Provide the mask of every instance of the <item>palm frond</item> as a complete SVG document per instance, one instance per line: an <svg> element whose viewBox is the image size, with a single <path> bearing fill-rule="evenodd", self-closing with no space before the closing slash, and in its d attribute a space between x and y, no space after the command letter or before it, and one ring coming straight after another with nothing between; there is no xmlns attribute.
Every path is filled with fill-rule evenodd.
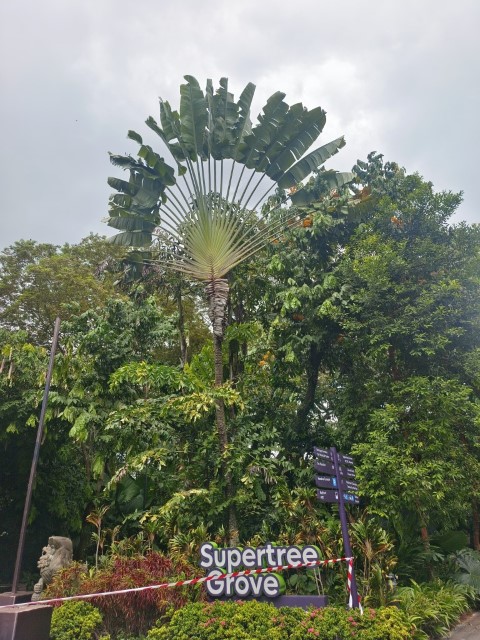
<svg viewBox="0 0 480 640"><path fill-rule="evenodd" d="M176 163L175 170L133 130L127 136L139 144L138 159L128 156L111 155L111 163L131 172L129 181L109 178L109 185L118 192L111 197L108 224L122 232L113 238L114 243L146 248L159 233L181 249L167 260L168 266L199 280L208 281L224 278L233 267L252 255L274 237L285 222L283 214L271 217L272 210L262 217L257 211L276 187L284 194L276 208L289 199L298 207L308 205L317 195L314 190L303 187L306 180L345 145L343 136L306 154L321 133L326 121L325 111L319 107L309 110L300 103L290 106L284 101L285 93L277 92L268 99L253 127L250 113L255 87L249 82L236 102L225 77L216 92L210 79L204 93L193 76L185 76L186 82L180 86L180 111L174 111L168 102L160 100L160 125L151 117L145 122L158 136ZM327 188L339 188L353 179L353 174L327 171L320 174Z"/></svg>

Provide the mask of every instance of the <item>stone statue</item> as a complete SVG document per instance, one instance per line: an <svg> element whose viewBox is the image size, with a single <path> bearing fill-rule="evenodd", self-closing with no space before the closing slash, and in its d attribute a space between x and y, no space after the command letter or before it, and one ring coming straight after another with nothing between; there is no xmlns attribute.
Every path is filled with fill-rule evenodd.
<svg viewBox="0 0 480 640"><path fill-rule="evenodd" d="M34 592L31 599L33 601L37 601L41 599L43 589L50 583L57 572L71 563L72 559L72 542L69 538L58 536L51 536L48 540L48 545L43 547L41 556L38 561L37 565L40 571L40 579L34 586Z"/></svg>

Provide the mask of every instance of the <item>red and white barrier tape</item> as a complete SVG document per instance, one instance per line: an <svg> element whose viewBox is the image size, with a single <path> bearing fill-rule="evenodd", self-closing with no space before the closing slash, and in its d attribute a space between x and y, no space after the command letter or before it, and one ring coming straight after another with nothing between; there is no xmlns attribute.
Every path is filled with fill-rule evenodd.
<svg viewBox="0 0 480 640"><path fill-rule="evenodd" d="M348 605L350 609L353 608L353 600L351 590L352 579L353 569L353 558L348 558L347 579L347 587L349 598ZM363 608L360 602L360 597L358 594L358 606L363 616Z"/></svg>
<svg viewBox="0 0 480 640"><path fill-rule="evenodd" d="M233 577L245 576L266 573L272 573L292 569L296 569L304 567L310 567L325 566L345 561L349 563L349 569L353 564L353 557L342 557L342 558L290 564L276 567L270 567L254 569L248 569L231 573L212 576L207 576L179 581L113 591L78 595L31 602L0 606L0 608L52 604L75 600L84 600L93 598L147 591L165 588L173 588L183 586L199 584L214 580L222 580ZM350 581L347 585L350 593Z"/></svg>
<svg viewBox="0 0 480 640"><path fill-rule="evenodd" d="M349 608L353 607L352 595L351 590L352 579L353 567L353 558L350 558L348 562L347 573L347 588L349 596Z"/></svg>

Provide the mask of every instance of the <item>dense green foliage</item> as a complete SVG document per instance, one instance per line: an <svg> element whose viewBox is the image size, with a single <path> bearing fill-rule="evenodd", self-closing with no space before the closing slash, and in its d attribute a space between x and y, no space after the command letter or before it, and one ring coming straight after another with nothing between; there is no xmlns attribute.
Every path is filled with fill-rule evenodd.
<svg viewBox="0 0 480 640"><path fill-rule="evenodd" d="M471 590L463 586L438 581L423 585L416 584L399 589L393 601L394 606L384 606L377 608L366 608L363 612L336 607L305 611L297 608L285 607L278 609L271 604L250 601L204 603L200 602L172 607L173 600L158 600L158 620L154 625L152 616L144 616L143 628L149 640L212 640L228 638L298 640L312 637L321 640L359 640L425 640L444 636L470 606ZM68 603L54 610L52 629L52 640L70 640L94 638L113 638L120 640L139 637L125 621L134 602L121 602L119 598L113 598L117 603L108 606L110 613L103 611L104 623L100 611L90 604L79 602ZM64 572L64 577L57 580L56 589L63 583L66 593L70 593L72 575L78 575L77 569ZM112 612L117 609L117 623L113 624ZM99 598L97 605L104 609L106 605ZM122 632L120 622L124 624Z"/></svg>
<svg viewBox="0 0 480 640"><path fill-rule="evenodd" d="M335 640L340 637L344 640L409 640L414 637L414 628L400 610L391 607L377 610L370 609L362 616L359 611L348 611L342 608L329 607L308 612L300 609L286 607L277 609L272 605L253 601L231 603L197 604L189 605L176 612L167 624L160 624L148 632L147 639L152 640L189 640L193 638L200 640L222 640L226 638L235 638L247 640L262 640L266 638L277 640L302 640L306 638L317 638L321 640Z"/></svg>
<svg viewBox="0 0 480 640"><path fill-rule="evenodd" d="M400 588L395 596L396 603L418 629L418 638L443 637L448 631L459 619L462 613L469 609L471 604L472 591L462 585L449 583L443 583L439 581L421 585L414 582L411 586Z"/></svg>
<svg viewBox="0 0 480 640"><path fill-rule="evenodd" d="M69 602L53 610L50 634L51 640L109 640L109 636L100 633L102 625L102 617L99 611L90 603L78 601L79 602Z"/></svg>
<svg viewBox="0 0 480 640"><path fill-rule="evenodd" d="M396 622L401 639L403 614L384 606L399 601L420 638L447 628L467 606L464 590L434 580L450 578L479 592L478 554L480 547L480 226L448 223L462 196L433 190L433 185L374 154L356 165L354 183L332 185L329 172L319 171L298 188L278 175L280 188L264 207L265 223L275 234L245 222L246 208L234 209L202 192L203 204L215 205L220 220L239 215L248 241L260 234L255 260L229 261L222 295L203 290L193 272L173 273L168 258L171 247L163 237L149 246L173 175L131 132L141 148L139 161L128 159L132 182L115 181L112 218L125 237L140 236L133 254L92 235L76 245L59 247L22 240L0 253L0 543L2 580L9 580L39 413L54 317L61 314L62 325L31 512L25 569L33 570L41 548L51 533L73 537L76 558L91 565L87 572L75 565L77 585L62 583L56 593L120 586L122 570L137 585L123 564L125 557L159 551L176 564L164 572L195 574L199 544L207 539L226 546L233 538L251 546L268 541L289 544L315 543L326 558L344 555L336 506L317 503L312 471L312 446L333 446L355 457L361 504L348 512L360 592L366 606L379 607L375 623L385 635ZM320 572L291 572L285 576L289 593L315 593L320 587L336 604L346 603L346 568L340 565ZM255 146L238 131L245 95L236 104L226 89L215 96L235 111L223 143L215 136L216 161L238 156L243 162ZM204 147L179 149L169 136L167 142L180 164L207 160ZM182 629L208 610L202 603L179 612L168 624ZM134 606L130 632L146 631L155 614ZM291 611L281 620L312 636L324 633L320 614L305 631ZM279 621L263 613L254 633L284 634ZM258 605L229 610L225 624L236 630L240 619ZM336 609L322 615L337 616L342 633L353 633L351 622ZM390 637L359 626L363 638ZM163 129L177 116L164 113ZM221 632L221 617L207 627ZM190 201L189 212L206 213ZM219 304L221 325L213 331ZM189 119L184 95L182 118ZM281 106L286 129L292 124ZM161 625L152 634L168 633Z"/></svg>
<svg viewBox="0 0 480 640"><path fill-rule="evenodd" d="M80 287L76 296L58 289L59 310L70 309L70 320L62 324L32 517L32 536L46 538L52 527L74 536L78 557L96 551L99 556L123 537L141 534L145 544L194 559L198 542L209 537L225 541L228 509L234 502L240 540L316 541L327 555L341 553L335 515L315 503L310 459L303 457L315 445L332 445L356 455L364 508L384 518L380 526L396 538L401 573L421 579L403 550L456 529L473 530L472 545L478 546L479 330L479 231L477 226L448 226L448 219L460 200L456 195L435 193L431 185L372 155L367 163L359 163L356 206L349 204L352 195L327 192L320 176L307 187L318 197L303 220L282 231L253 262L237 266L229 277L230 293L223 349L223 374L229 383L215 387L214 366L201 290L189 287L167 271L147 269L136 282L120 276L121 294L110 288L94 308L84 310L89 301ZM2 524L12 545L27 476L46 365L45 339L15 329L10 311L14 306L29 328L38 309L26 306L26 291L36 291L30 270L47 268L53 255L65 255L92 265L98 258L116 267L126 264L97 238L61 250L22 242L5 251L0 276L3 289L0 437L2 442ZM225 404L230 442L223 458L219 460L214 418L219 399ZM234 496L225 495L225 463L230 471ZM378 555L385 574L392 571L395 563Z"/></svg>
<svg viewBox="0 0 480 640"><path fill-rule="evenodd" d="M90 308L102 306L105 299L113 293L113 278L107 275L101 279L95 276L97 269L110 260L120 259L124 252L122 249L112 246L103 238L91 234L77 245L65 245L61 247L46 243L40 244L30 240L21 240L3 250L0 256L0 322L2 327L25 330L30 338L38 344L48 344L51 337L53 323L58 314L64 320Z"/></svg>

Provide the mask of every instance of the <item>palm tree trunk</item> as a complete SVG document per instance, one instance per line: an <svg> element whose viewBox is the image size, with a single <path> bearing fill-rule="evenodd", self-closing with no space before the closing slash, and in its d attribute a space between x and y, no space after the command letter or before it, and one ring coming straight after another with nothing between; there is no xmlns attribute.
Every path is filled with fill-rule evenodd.
<svg viewBox="0 0 480 640"><path fill-rule="evenodd" d="M229 291L228 282L224 279L213 279L206 287L209 305L209 316L212 323L213 335L215 378L215 387L219 387L224 383L222 349L225 324L225 315ZM225 496L229 504L228 515L229 544L233 545L238 542L238 526L233 499L235 495L232 476L226 457L228 445L228 433L226 424L225 407L223 400L219 398L216 401L216 423L219 440L219 447L222 471L225 479Z"/></svg>
<svg viewBox="0 0 480 640"><path fill-rule="evenodd" d="M181 283L175 293L179 317L178 318L178 328L180 341L181 361L181 365L183 369L187 362L188 355L187 352L187 344L185 332L185 319L183 302L181 285Z"/></svg>
<svg viewBox="0 0 480 640"><path fill-rule="evenodd" d="M220 453L223 457L228 445L228 438L226 425L225 408L223 400L219 398L216 402L216 422L220 448ZM223 336L213 335L214 349L215 384L215 387L220 387L223 383L223 363L222 352Z"/></svg>

